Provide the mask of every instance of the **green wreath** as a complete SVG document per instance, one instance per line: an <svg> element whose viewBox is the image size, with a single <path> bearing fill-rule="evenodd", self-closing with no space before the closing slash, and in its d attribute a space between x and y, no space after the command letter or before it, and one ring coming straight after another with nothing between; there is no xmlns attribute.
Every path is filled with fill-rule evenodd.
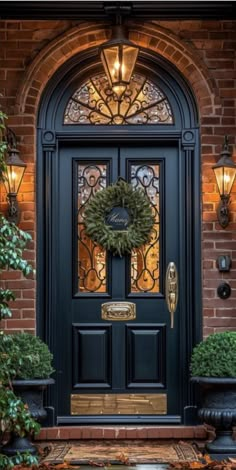
<svg viewBox="0 0 236 470"><path fill-rule="evenodd" d="M87 235L95 242L111 252L115 255L121 256L126 253L130 253L133 248L136 248L148 242L154 222L154 218L149 199L141 188L136 189L130 184L123 180L119 180L118 182L98 192L92 197L85 210L85 216L84 221ZM112 209L116 207L121 207L126 209L129 215L130 220L126 230L122 231L113 230L111 226L106 223L107 218Z"/></svg>

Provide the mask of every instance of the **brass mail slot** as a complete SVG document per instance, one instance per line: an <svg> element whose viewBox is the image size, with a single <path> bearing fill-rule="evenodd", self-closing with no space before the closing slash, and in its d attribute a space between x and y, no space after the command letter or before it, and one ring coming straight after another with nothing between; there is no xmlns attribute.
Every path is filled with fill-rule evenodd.
<svg viewBox="0 0 236 470"><path fill-rule="evenodd" d="M129 302L107 302L103 304L102 303L101 316L102 320L123 321L132 320L136 318L136 304Z"/></svg>

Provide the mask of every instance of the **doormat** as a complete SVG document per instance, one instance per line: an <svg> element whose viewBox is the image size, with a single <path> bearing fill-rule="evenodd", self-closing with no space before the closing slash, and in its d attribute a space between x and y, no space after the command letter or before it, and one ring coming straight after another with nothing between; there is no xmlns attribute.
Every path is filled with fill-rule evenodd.
<svg viewBox="0 0 236 470"><path fill-rule="evenodd" d="M120 464L124 465L135 464L144 464L177 462L186 461L191 462L200 460L202 456L193 445L184 442L174 443L167 443L163 444L154 440L146 442L142 440L130 441L127 440L118 442L89 440L88 442L74 441L63 443L53 443L50 452L43 461L44 463L57 464L65 462L71 465L93 465Z"/></svg>

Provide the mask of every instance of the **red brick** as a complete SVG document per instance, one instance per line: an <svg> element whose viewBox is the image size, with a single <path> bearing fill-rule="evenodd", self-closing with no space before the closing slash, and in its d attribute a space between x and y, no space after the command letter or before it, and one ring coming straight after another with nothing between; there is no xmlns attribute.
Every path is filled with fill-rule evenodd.
<svg viewBox="0 0 236 470"><path fill-rule="evenodd" d="M147 429L147 437L150 438L159 438L160 436L160 432L158 428L153 428L155 427ZM169 436L164 436L167 437L171 437L170 434L171 430L168 431L170 431L168 435ZM163 432L163 429L162 430Z"/></svg>
<svg viewBox="0 0 236 470"><path fill-rule="evenodd" d="M64 440L62 439L68 440L70 437L70 429L66 427L62 428L60 430L60 439Z"/></svg>
<svg viewBox="0 0 236 470"><path fill-rule="evenodd" d="M60 428L47 428L47 439L50 440L56 439L60 438Z"/></svg>
<svg viewBox="0 0 236 470"><path fill-rule="evenodd" d="M118 428L117 433L117 438L120 439L125 439L126 437L126 429L124 428Z"/></svg>
<svg viewBox="0 0 236 470"><path fill-rule="evenodd" d="M35 321L30 319L8 319L6 322L6 327L9 329L14 329L19 330L21 329L25 330L30 329L34 330L35 328Z"/></svg>
<svg viewBox="0 0 236 470"><path fill-rule="evenodd" d="M22 318L26 319L30 319L35 318L36 314L35 310L31 309L22 309Z"/></svg>
<svg viewBox="0 0 236 470"><path fill-rule="evenodd" d="M115 431L115 429L113 428L105 428L104 431L104 439L114 439L116 434Z"/></svg>
<svg viewBox="0 0 236 470"><path fill-rule="evenodd" d="M148 437L147 429L145 428L140 428L142 429L137 429L137 439L147 439Z"/></svg>
<svg viewBox="0 0 236 470"><path fill-rule="evenodd" d="M212 307L212 309L208 308L210 309L204 309L204 316L207 317L213 317L215 313L215 311Z"/></svg>
<svg viewBox="0 0 236 470"><path fill-rule="evenodd" d="M129 439L136 439L137 437L137 432L136 428L127 428L126 433L126 438Z"/></svg>
<svg viewBox="0 0 236 470"><path fill-rule="evenodd" d="M98 439L103 438L103 429L101 428L93 428L91 432L91 438L94 439Z"/></svg>

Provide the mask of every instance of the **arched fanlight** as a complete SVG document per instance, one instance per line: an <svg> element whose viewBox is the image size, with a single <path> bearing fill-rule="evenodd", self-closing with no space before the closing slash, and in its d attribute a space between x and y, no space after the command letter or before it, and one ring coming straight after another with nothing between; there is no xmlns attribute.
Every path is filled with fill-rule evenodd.
<svg viewBox="0 0 236 470"><path fill-rule="evenodd" d="M117 15L117 24L112 27L112 35L111 39L103 44L100 48L100 52L101 60L105 70L109 83L119 100L121 100L127 86L130 82L131 78L136 62L139 50L139 48L132 42L128 38L128 32L124 25L121 24L121 16Z"/></svg>

